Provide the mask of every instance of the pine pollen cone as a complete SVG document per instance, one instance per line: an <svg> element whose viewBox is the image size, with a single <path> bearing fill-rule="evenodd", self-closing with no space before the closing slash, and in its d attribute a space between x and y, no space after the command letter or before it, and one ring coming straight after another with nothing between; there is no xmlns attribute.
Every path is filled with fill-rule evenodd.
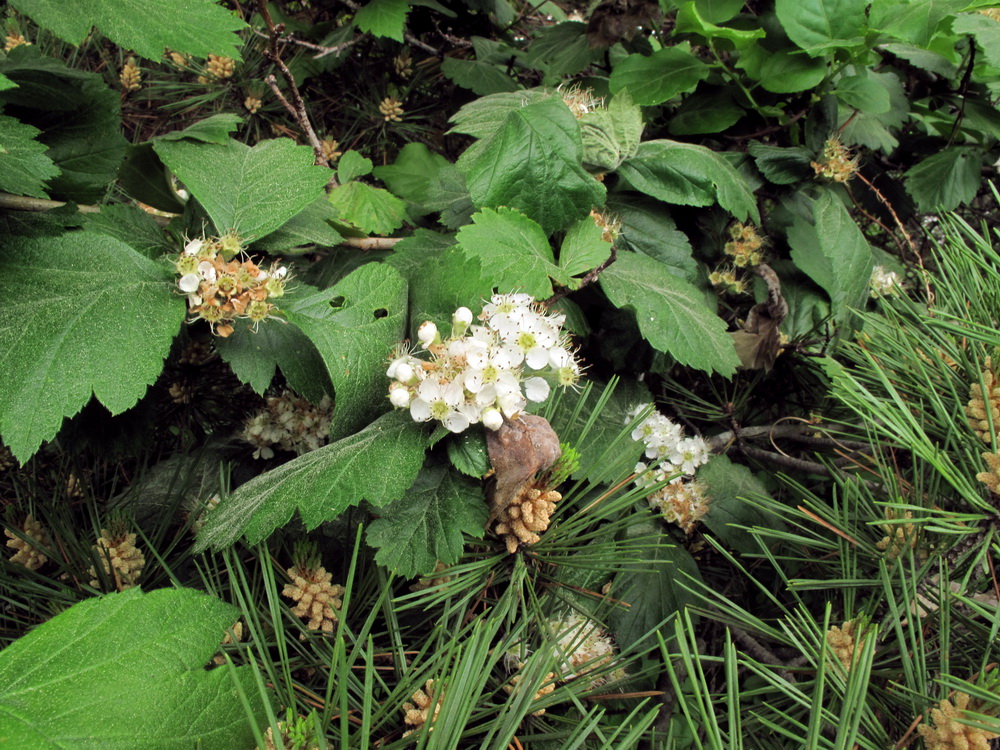
<svg viewBox="0 0 1000 750"><path fill-rule="evenodd" d="M508 552L512 554L517 551L519 544L530 545L537 543L540 539L538 533L548 529L550 516L554 512L556 502L562 499L561 494L554 490L536 487L532 482L523 486L506 507L499 511L495 528L496 534L504 537Z"/></svg>

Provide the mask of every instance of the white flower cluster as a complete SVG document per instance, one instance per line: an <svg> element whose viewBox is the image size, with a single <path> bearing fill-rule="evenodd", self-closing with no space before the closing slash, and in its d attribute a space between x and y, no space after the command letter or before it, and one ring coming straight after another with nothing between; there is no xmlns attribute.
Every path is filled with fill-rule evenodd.
<svg viewBox="0 0 1000 750"><path fill-rule="evenodd" d="M633 471L641 475L636 481L637 486L646 487L661 483L673 476L672 482L680 481L686 476L693 475L698 467L708 461L709 455L707 444L701 437L684 437L682 427L654 410L632 430L631 436L633 440L645 443L645 456L651 463L639 462ZM650 404L639 404L628 413L625 423L630 424L642 413L649 408Z"/></svg>
<svg viewBox="0 0 1000 750"><path fill-rule="evenodd" d="M550 394L550 381L559 386L572 386L579 380L581 368L570 348L568 337L562 329L566 316L549 314L532 296L525 294L496 294L484 307L475 326L472 311L463 306L453 314L451 336L442 340L435 323L423 322L418 331L419 345L430 354L430 361L422 359L409 352L398 350L386 372L393 381L389 387L389 399L395 408L409 408L411 416L418 422L437 420L452 432L458 433L479 422L491 430L499 430L505 416L510 419L524 410L528 401L543 402ZM525 368L539 374L525 378Z"/></svg>
<svg viewBox="0 0 1000 750"><path fill-rule="evenodd" d="M559 620L550 621L549 625L555 635L557 652L561 660L559 664L560 680L566 680L593 672L611 663L616 657L615 647L605 630L595 622L574 612ZM620 668L609 673L596 676L591 679L591 686L596 687L607 682L616 681L624 677L624 670Z"/></svg>
<svg viewBox="0 0 1000 750"><path fill-rule="evenodd" d="M256 447L253 457L267 459L274 457L274 447L300 455L323 446L328 438L333 407L329 397L325 395L318 405L313 405L289 390L284 390L280 395L267 399L267 408L247 420L241 436L244 441Z"/></svg>
<svg viewBox="0 0 1000 750"><path fill-rule="evenodd" d="M881 265L875 265L870 278L870 297L873 299L884 297L898 295L902 290L902 283L899 276L896 272L887 270L885 266Z"/></svg>

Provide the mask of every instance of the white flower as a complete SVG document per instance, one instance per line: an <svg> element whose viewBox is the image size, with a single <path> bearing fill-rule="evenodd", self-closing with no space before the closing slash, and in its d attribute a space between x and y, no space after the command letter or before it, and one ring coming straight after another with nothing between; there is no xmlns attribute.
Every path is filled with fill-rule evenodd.
<svg viewBox="0 0 1000 750"><path fill-rule="evenodd" d="M178 283L180 290L188 294L192 294L198 291L201 281L201 279L197 273L190 273L181 277Z"/></svg>
<svg viewBox="0 0 1000 750"><path fill-rule="evenodd" d="M707 445L700 437L689 437L679 441L669 459L684 475L693 475L697 467L707 462L708 458Z"/></svg>
<svg viewBox="0 0 1000 750"><path fill-rule="evenodd" d="M418 386L416 396L410 404L410 412L415 421L422 422L433 419L443 422L457 413L457 407L464 402L464 393L460 383L453 382L443 386L437 379L428 378Z"/></svg>
<svg viewBox="0 0 1000 750"><path fill-rule="evenodd" d="M892 296L900 293L902 289L902 284L897 273L886 269L884 265L876 265L873 269L870 279L870 297L874 299L887 296Z"/></svg>

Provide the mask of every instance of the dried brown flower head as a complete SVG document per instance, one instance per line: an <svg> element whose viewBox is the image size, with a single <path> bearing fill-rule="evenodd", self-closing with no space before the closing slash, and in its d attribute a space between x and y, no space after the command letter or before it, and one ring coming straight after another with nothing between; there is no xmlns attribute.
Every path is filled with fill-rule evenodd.
<svg viewBox="0 0 1000 750"><path fill-rule="evenodd" d="M325 138L320 141L321 152L324 158L330 163L334 162L342 155L342 151L339 150L340 146L338 141L330 138Z"/></svg>
<svg viewBox="0 0 1000 750"><path fill-rule="evenodd" d="M860 159L857 155L852 155L849 149L842 144L838 138L830 138L825 142L822 156L820 162L811 162L812 167L818 177L836 182L845 183L849 181L858 170Z"/></svg>
<svg viewBox="0 0 1000 750"><path fill-rule="evenodd" d="M875 545L878 549L884 551L888 560L894 560L904 553L908 549L915 549L917 543L919 530L915 523L894 523L882 525L886 536ZM897 517L892 509L887 509L886 514L887 520L895 520ZM901 518L906 519L912 519L912 512L906 511Z"/></svg>
<svg viewBox="0 0 1000 750"><path fill-rule="evenodd" d="M826 640L833 654L843 666L846 671L850 671L852 666L857 660L857 656L863 647L867 637L863 627L860 627L857 620L847 620L840 627L832 625L826 634Z"/></svg>
<svg viewBox="0 0 1000 750"><path fill-rule="evenodd" d="M989 471L977 473L976 479L986 485L993 494L1000 494L1000 453L993 453L985 452L981 454L987 465Z"/></svg>
<svg viewBox="0 0 1000 750"><path fill-rule="evenodd" d="M495 533L504 538L509 554L515 553L521 544L531 545L541 541L538 533L548 529L550 517L562 495L554 490L525 485L497 515L497 523L495 527Z"/></svg>
<svg viewBox="0 0 1000 750"><path fill-rule="evenodd" d="M533 700L538 700L544 696L553 692L555 688L556 675L552 671L545 675L543 686L535 693ZM509 695L514 693L521 679L521 674L515 674L511 679L509 683L503 685L504 691ZM531 716L539 717L545 714L545 709L544 708L531 712ZM518 663L518 670L524 667L523 663Z"/></svg>
<svg viewBox="0 0 1000 750"><path fill-rule="evenodd" d="M209 54L206 69L209 75L216 79L223 80L232 77L235 71L235 60L228 57Z"/></svg>

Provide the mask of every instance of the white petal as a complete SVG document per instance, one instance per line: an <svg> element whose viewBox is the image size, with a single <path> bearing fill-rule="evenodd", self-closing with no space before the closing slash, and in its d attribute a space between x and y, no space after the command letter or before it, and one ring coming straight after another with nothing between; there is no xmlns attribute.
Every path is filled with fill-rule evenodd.
<svg viewBox="0 0 1000 750"><path fill-rule="evenodd" d="M443 421L444 426L453 433L459 433L468 428L470 423L467 417L460 412L456 411L449 414Z"/></svg>
<svg viewBox="0 0 1000 750"><path fill-rule="evenodd" d="M412 381L415 375L413 368L407 362L401 362L395 369L395 378L402 383L408 383Z"/></svg>
<svg viewBox="0 0 1000 750"><path fill-rule="evenodd" d="M493 408L484 411L482 417L482 422L484 426L493 431L497 430L503 425L503 416L497 409Z"/></svg>
<svg viewBox="0 0 1000 750"><path fill-rule="evenodd" d="M426 321L418 328L417 338L422 343L425 348L431 345L437 337L438 333L436 326L432 321Z"/></svg>
<svg viewBox="0 0 1000 750"><path fill-rule="evenodd" d="M181 277L178 283L179 288L184 292L189 294L197 291L200 285L201 280L197 273L190 273Z"/></svg>
<svg viewBox="0 0 1000 750"><path fill-rule="evenodd" d="M537 347L527 352L525 359L526 364L532 369L537 370L545 368L549 362L549 350L541 347Z"/></svg>
<svg viewBox="0 0 1000 750"><path fill-rule="evenodd" d="M540 402L544 401L548 398L550 391L550 387L547 381L539 377L533 377L524 381L525 395L529 401Z"/></svg>
<svg viewBox="0 0 1000 750"><path fill-rule="evenodd" d="M186 244L183 252L187 255L196 255L201 249L204 243L204 239L198 238L193 240L192 240Z"/></svg>
<svg viewBox="0 0 1000 750"><path fill-rule="evenodd" d="M418 422L424 422L431 419L431 415L430 404L421 398L415 398L410 404L410 413L412 418Z"/></svg>
<svg viewBox="0 0 1000 750"><path fill-rule="evenodd" d="M443 389L442 398L451 408L456 408L465 401L464 386L462 382L455 380L450 383Z"/></svg>
<svg viewBox="0 0 1000 750"><path fill-rule="evenodd" d="M473 320L473 315L471 310L466 307L460 307L455 312L452 319L454 324L467 326L471 324Z"/></svg>
<svg viewBox="0 0 1000 750"><path fill-rule="evenodd" d="M465 371L464 382L465 389L471 393L476 394L482 390L484 385L483 380L483 374L481 370L475 369L469 369Z"/></svg>

